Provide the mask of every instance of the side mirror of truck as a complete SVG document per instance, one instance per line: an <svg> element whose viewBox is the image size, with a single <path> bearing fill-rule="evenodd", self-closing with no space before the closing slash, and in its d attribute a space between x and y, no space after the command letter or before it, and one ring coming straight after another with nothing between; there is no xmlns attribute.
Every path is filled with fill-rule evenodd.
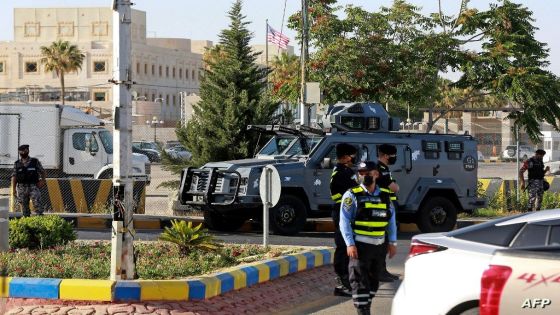
<svg viewBox="0 0 560 315"><path fill-rule="evenodd" d="M325 157L322 162L321 164L321 168L324 169L332 169L333 167L332 161L331 158L327 157Z"/></svg>

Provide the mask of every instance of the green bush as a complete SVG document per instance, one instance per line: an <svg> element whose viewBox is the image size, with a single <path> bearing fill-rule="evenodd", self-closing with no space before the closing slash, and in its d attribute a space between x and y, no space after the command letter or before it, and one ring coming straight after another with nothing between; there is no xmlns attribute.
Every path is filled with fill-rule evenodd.
<svg viewBox="0 0 560 315"><path fill-rule="evenodd" d="M171 220L172 226L166 228L160 236L161 240L177 244L182 255L186 256L194 249L199 249L205 251L216 251L222 246L216 242L213 235L209 234L207 229L202 229L202 223L195 227L193 227L192 222L188 222L179 220Z"/></svg>
<svg viewBox="0 0 560 315"><path fill-rule="evenodd" d="M9 243L11 248L16 248L43 249L65 244L76 239L76 235L71 224L58 216L50 215L42 216L27 217L11 220L9 224Z"/></svg>

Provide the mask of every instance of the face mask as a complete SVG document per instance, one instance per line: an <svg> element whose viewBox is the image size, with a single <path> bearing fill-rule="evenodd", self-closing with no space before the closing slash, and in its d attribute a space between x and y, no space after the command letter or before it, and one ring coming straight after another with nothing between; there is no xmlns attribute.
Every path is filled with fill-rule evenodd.
<svg viewBox="0 0 560 315"><path fill-rule="evenodd" d="M390 165L394 165L396 163L397 157L395 156L391 156L393 157L389 157L388 160L388 164Z"/></svg>
<svg viewBox="0 0 560 315"><path fill-rule="evenodd" d="M363 183L365 186L369 186L373 184L374 182L374 177L369 175L367 175L363 177Z"/></svg>
<svg viewBox="0 0 560 315"><path fill-rule="evenodd" d="M29 153L27 152L23 152L25 153L20 153L20 157L24 159L26 159L28 157Z"/></svg>

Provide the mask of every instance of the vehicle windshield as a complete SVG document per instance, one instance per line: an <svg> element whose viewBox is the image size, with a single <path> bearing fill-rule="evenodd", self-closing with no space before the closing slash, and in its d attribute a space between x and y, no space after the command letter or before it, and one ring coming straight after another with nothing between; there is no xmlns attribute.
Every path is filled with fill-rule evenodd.
<svg viewBox="0 0 560 315"><path fill-rule="evenodd" d="M275 136L257 153L260 155L271 155L269 156L278 155L302 155L303 153L299 137L291 136ZM317 144L323 139L319 136L313 136L306 139L308 146L311 152Z"/></svg>
<svg viewBox="0 0 560 315"><path fill-rule="evenodd" d="M104 148L107 154L113 154L113 148L112 135L109 131L105 130L99 132L99 136L103 145Z"/></svg>
<svg viewBox="0 0 560 315"><path fill-rule="evenodd" d="M145 146L147 149L151 149L154 150L159 151L159 148L156 143L151 142L147 142L146 144L145 142Z"/></svg>

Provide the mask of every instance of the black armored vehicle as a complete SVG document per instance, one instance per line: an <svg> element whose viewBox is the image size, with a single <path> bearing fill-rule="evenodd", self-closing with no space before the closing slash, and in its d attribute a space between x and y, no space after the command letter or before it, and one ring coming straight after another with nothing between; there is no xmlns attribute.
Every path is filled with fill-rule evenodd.
<svg viewBox="0 0 560 315"><path fill-rule="evenodd" d="M179 198L181 203L198 208L204 212L205 222L209 227L217 230L232 231L238 229L247 219L262 220L262 205L259 193L259 179L264 166L271 164L277 168L280 175L282 186L280 201L270 211L270 227L276 234L293 235L302 230L308 217L330 216L331 202L329 186L331 173L336 161L335 146L341 142L350 143L358 149L357 162L367 160L377 160L377 149L379 145L387 143L398 147L397 160L390 168L399 185L397 217L400 222L415 222L423 232L447 231L455 227L458 212L469 212L485 204L483 199L477 198L477 142L472 136L424 133L414 133L399 131L399 120L389 116L380 103L338 103L330 107L323 122L323 129L315 129L303 126L269 125L247 126L251 130L272 136L253 158L233 161L211 162L199 169L187 168L182 172Z"/></svg>

